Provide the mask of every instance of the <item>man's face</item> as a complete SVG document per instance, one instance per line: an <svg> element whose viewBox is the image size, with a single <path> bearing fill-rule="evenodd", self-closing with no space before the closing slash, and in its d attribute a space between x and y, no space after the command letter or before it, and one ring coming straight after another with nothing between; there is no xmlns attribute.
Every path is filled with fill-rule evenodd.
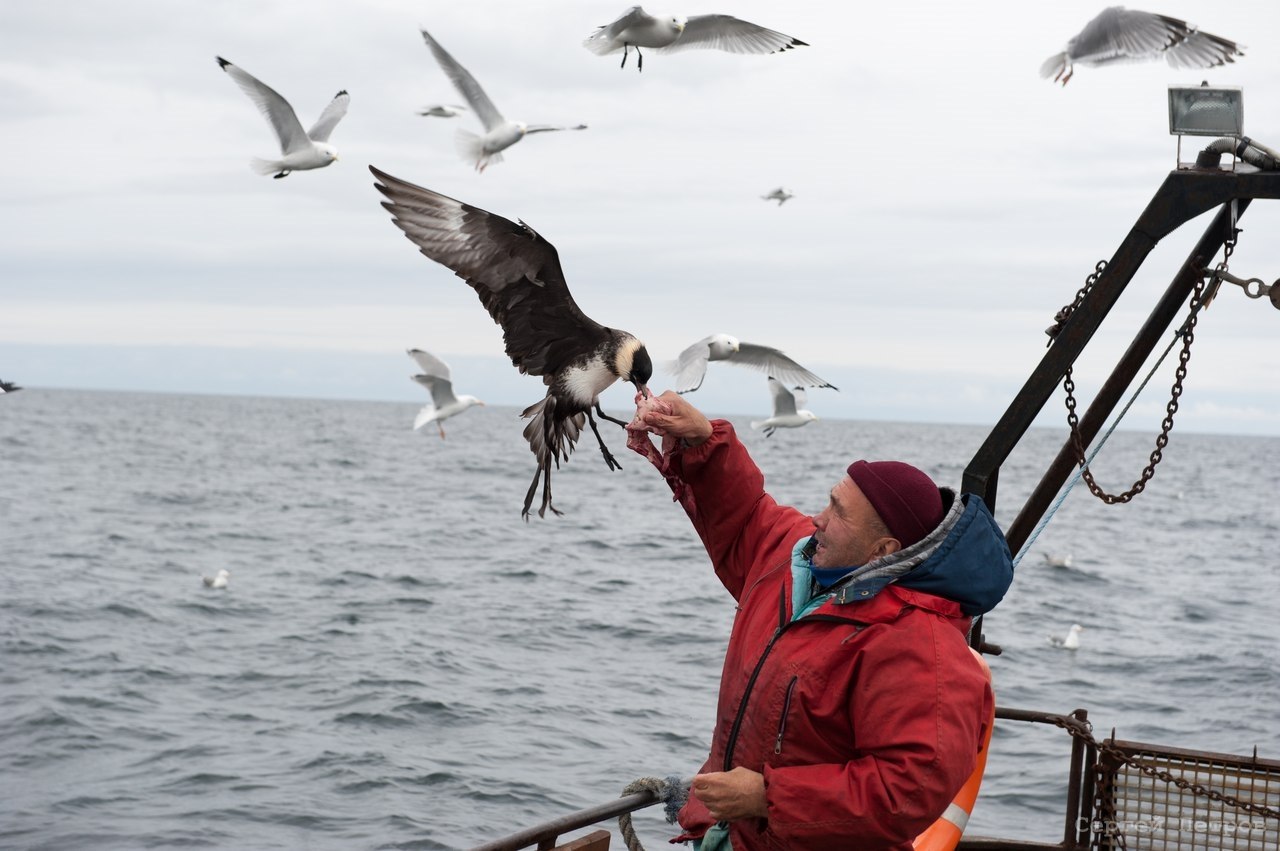
<svg viewBox="0 0 1280 851"><path fill-rule="evenodd" d="M827 506L814 518L817 528L815 534L818 545L811 562L816 566L824 568L855 567L901 549L901 543L887 534L874 508L851 478L846 476L831 490Z"/></svg>

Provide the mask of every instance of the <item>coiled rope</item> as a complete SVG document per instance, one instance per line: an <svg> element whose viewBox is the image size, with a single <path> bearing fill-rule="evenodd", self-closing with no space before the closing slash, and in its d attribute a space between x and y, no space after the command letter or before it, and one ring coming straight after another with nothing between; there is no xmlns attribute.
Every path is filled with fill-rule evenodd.
<svg viewBox="0 0 1280 851"><path fill-rule="evenodd" d="M621 793L622 797L644 791L652 791L659 800L665 802L665 816L668 823L674 824L679 811L687 801L690 781L673 775L662 779L651 777L638 778L627 785ZM629 851L645 851L632 826L631 813L623 813L618 820L623 840Z"/></svg>

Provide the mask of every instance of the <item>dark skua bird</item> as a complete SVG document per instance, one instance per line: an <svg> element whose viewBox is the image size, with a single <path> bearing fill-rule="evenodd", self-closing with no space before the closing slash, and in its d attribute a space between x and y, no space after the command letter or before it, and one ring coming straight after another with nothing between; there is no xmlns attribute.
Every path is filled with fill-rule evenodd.
<svg viewBox="0 0 1280 851"><path fill-rule="evenodd" d="M395 223L425 256L453 270L474 289L493 320L502 327L506 352L520 372L543 377L547 390L543 399L525 409L522 416L530 420L523 433L539 464L524 500L522 516L527 518L540 481L543 485L539 517L547 510L561 514L551 503L551 467L569 459L585 421L590 424L609 469L620 468L601 437L592 412L625 427L625 423L603 413L598 395L619 379L632 383L646 398L653 367L645 346L632 334L600 325L580 311L568 289L555 248L525 223L515 222L396 178L370 166Z"/></svg>

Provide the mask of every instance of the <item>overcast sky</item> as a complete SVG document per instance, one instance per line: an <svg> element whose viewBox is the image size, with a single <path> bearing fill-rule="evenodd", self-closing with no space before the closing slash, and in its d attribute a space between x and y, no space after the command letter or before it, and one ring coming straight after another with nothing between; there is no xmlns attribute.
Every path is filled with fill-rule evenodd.
<svg viewBox="0 0 1280 851"><path fill-rule="evenodd" d="M819 416L992 423L1043 352L1045 328L1099 259L1110 257L1175 162L1175 139L1168 135L1166 86L1209 82L1245 87L1245 133L1280 148L1280 2L1258 0L1227 4L1173 0L1152 8L1245 44L1247 56L1227 69L1182 73L1161 63L1080 69L1065 89L1038 78L1038 66L1103 7L1100 2L709 3L664 10L680 14L724 12L797 36L811 46L764 57L713 52L648 53L643 74L585 50L581 40L626 7L594 0L425 2L313 0L42 2L0 8L0 116L5 141L0 180L0 377L31 386L207 392L423 401L404 349L421 346L453 363L457 388L498 404L526 405L543 395L540 380L517 374L502 353L501 333L463 282L417 253L381 209L368 164L533 227L557 246L574 297L590 317L641 336L658 362L713 331L779 347L842 389L809 394ZM1280 385L1274 367L1280 312L1231 290L1201 319L1178 424L1197 431L1280 433ZM459 100L418 35L423 25L470 71L509 119L589 124L587 132L532 135L505 152L505 161L478 175L455 154L453 133L476 120L418 118L421 105ZM283 93L307 127L340 88L351 92L350 111L331 137L342 159L330 167L274 181L251 172L248 159L278 153L266 121L216 63L219 54ZM1207 223L1205 218L1164 241L1144 266L1076 376L1087 400ZM1231 269L1244 277L1280 278L1280 209L1261 201L1248 211ZM715 364L694 400L713 411L763 415L769 404L763 376ZM1167 402L1170 361L1135 408L1131 428L1155 428ZM796 196L782 208L759 197L781 184ZM630 394L613 388L605 405L625 409Z"/></svg>

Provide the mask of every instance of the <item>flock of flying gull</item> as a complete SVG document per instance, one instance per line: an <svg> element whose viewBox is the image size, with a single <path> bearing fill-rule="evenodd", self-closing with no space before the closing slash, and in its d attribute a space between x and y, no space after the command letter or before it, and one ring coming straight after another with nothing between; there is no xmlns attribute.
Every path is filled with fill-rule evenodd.
<svg viewBox="0 0 1280 851"><path fill-rule="evenodd" d="M572 298L554 246L530 227L397 178L370 166L395 225L429 258L451 269L474 289L493 320L502 327L506 352L519 372L543 377L546 396L524 410L524 436L538 462L521 514L527 519L540 484L543 491L538 516L559 512L551 503L550 470L571 454L584 425L590 425L608 468L619 468L600 433L595 416L626 426L602 411L598 395L620 379L635 385L638 400L647 396L654 365L644 344L635 335L600 324L581 312ZM1104 10L1041 67L1040 75L1066 85L1076 65L1095 66L1164 57L1172 67L1214 67L1242 55L1239 45L1167 16L1115 7ZM726 15L652 16L636 5L586 37L584 47L601 56L622 53L621 68L634 50L636 71L643 70L643 49L666 53L695 47L754 54L776 53L807 45L792 36ZM765 372L773 401L773 416L751 423L769 435L777 428L802 426L816 418L805 406L804 387L834 387L776 349L716 333L688 347L668 366L682 394L700 388L709 362L721 360ZM216 60L266 117L279 139L280 158L252 160L254 170L281 179L292 172L326 167L339 158L329 138L349 107L350 94L339 91L310 129L305 131L288 102L274 90L220 56ZM530 133L586 129L586 125L564 126L530 124L505 118L471 74L425 28L420 32L429 50L466 104L435 104L418 114L449 119L474 112L485 132L457 131L458 152L479 172L502 160L502 153ZM444 438L443 421L482 402L472 396L454 394L449 366L421 348L408 350L422 371L411 377L430 391L433 401L416 416L415 429L434 422ZM781 187L761 197L782 206L793 194Z"/></svg>

